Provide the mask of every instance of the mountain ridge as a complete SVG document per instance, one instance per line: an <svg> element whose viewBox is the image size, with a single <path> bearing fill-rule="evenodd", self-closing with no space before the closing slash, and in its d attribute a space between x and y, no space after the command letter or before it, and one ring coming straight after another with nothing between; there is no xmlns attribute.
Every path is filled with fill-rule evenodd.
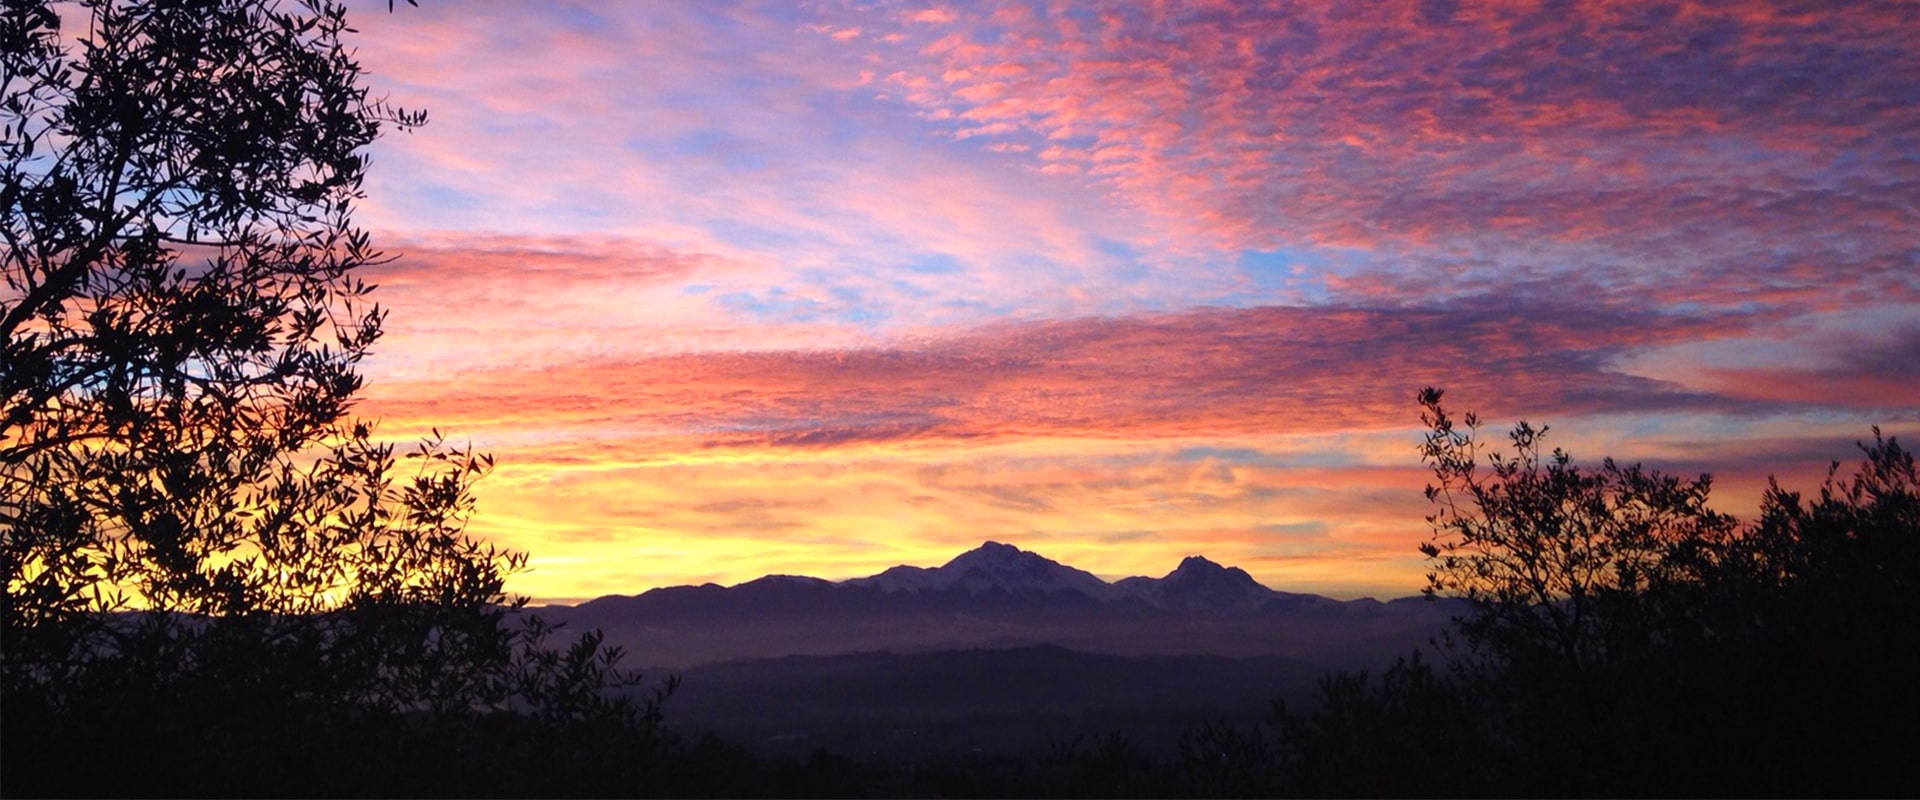
<svg viewBox="0 0 1920 800"><path fill-rule="evenodd" d="M1209 655L1238 658L1282 655L1335 668L1375 669L1411 648L1425 645L1462 607L1458 601L1418 598L1337 600L1317 595L1281 592L1259 584L1245 571L1191 555L1163 577L1130 577L1109 583L1087 572L1010 545L990 541L935 567L897 566L871 576L834 582L805 576L771 575L738 584L660 587L635 595L608 595L573 606L551 605L527 610L576 630L597 629L649 667L672 670L739 659L829 655L865 651L908 653L1053 645L1090 653L1129 656Z"/></svg>
<svg viewBox="0 0 1920 800"><path fill-rule="evenodd" d="M1256 582L1243 568L1223 566L1202 555L1187 555L1174 570L1161 577L1132 576L1109 582L1090 572L1064 564L1010 544L988 540L934 568L899 564L872 575L835 581L803 575L771 574L728 586L712 583L658 587L635 595L607 594L572 606L552 605L541 608L581 607L603 601L696 589L737 590L780 585L870 588L889 594L963 592L970 596L998 593L1029 599L1042 599L1075 593L1105 604L1135 600L1153 607L1189 610L1254 608L1274 600L1319 605L1369 601L1388 602L1370 598L1343 601L1312 594L1281 591Z"/></svg>

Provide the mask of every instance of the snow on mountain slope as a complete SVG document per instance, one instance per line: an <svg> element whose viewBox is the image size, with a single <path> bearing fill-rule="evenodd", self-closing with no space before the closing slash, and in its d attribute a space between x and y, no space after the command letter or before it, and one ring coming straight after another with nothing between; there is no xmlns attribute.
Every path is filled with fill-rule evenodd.
<svg viewBox="0 0 1920 800"><path fill-rule="evenodd" d="M940 567L928 568L896 566L874 576L843 581L842 585L912 593L961 590L971 594L1000 591L1019 596L1039 596L1072 591L1103 602L1119 595L1115 587L1088 572L1063 565L1012 545L989 541L979 547L961 554Z"/></svg>

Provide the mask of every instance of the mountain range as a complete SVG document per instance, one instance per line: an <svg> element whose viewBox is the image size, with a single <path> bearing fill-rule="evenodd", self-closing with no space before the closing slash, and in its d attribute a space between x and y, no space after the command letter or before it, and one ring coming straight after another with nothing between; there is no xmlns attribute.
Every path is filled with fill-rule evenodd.
<svg viewBox="0 0 1920 800"><path fill-rule="evenodd" d="M889 760L947 753L1037 756L1084 733L1121 733L1146 747L1173 748L1187 725L1202 719L1257 723L1274 699L1312 703L1319 677L1333 669L1378 669L1426 643L1463 609L1455 601L1340 599L1272 590L1242 570L1193 555L1163 577L1132 577L1112 582L1010 545L989 541L937 567L896 566L869 577L834 582L805 576L771 575L736 585L677 586L533 611L573 629L598 629L648 674L679 674L682 688L665 707L670 727L690 735L713 732L766 754L804 757L816 748Z"/></svg>
<svg viewBox="0 0 1920 800"><path fill-rule="evenodd" d="M1327 599L1275 591L1257 583L1248 573L1236 567L1224 567L1201 556L1188 556L1173 572L1161 578L1130 577L1111 584L1090 573L999 542L987 541L977 548L961 554L942 566L931 568L897 566L871 577L846 580L839 585L874 588L890 594L960 592L970 597L998 593L1026 599L1075 600L1081 597L1105 603L1140 602L1157 609L1212 610L1248 610L1275 600Z"/></svg>
<svg viewBox="0 0 1920 800"><path fill-rule="evenodd" d="M1191 555L1164 577L1132 577L1113 582L1011 545L989 541L937 567L896 566L872 576L835 582L803 576L771 575L729 587L712 584L659 588L634 596L609 595L574 606L546 606L535 610L546 618L578 629L597 628L641 662L668 670L733 660L884 651L906 653L996 647L1060 646L1080 652L1129 656L1285 656L1334 668L1369 667L1423 644L1460 610L1455 604L1423 598L1341 600L1273 590L1256 582L1246 571Z"/></svg>

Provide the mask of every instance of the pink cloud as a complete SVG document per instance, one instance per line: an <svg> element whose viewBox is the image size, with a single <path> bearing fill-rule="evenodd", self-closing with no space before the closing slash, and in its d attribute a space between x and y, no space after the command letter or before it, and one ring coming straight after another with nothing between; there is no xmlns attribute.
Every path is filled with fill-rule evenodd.
<svg viewBox="0 0 1920 800"><path fill-rule="evenodd" d="M915 23L926 23L939 24L951 22L956 18L956 14L951 8L936 6L905 13L901 18L905 21Z"/></svg>
<svg viewBox="0 0 1920 800"><path fill-rule="evenodd" d="M1264 581L1295 590L1394 595L1418 589L1425 472L1417 461L1413 391L1426 383L1446 385L1456 409L1481 411L1496 442L1506 421L1524 417L1555 424L1554 440L1587 462L1611 454L1673 470L1719 473L1723 508L1749 514L1768 472L1810 486L1827 458L1848 456L1844 442L1863 434L1866 413L1844 382L1788 399L1703 391L1614 370L1618 353L1754 332L1750 319L1701 320L1630 311L1519 306L1444 313L1421 309L1303 308L1213 309L1153 316L997 325L920 342L854 349L691 352L599 363L471 372L435 384L401 381L375 385L362 411L383 417L389 436L432 423L473 435L507 465L487 489L477 529L510 545L582 561L521 587L546 596L582 596L689 579L745 580L766 572L802 569L843 578L902 562L936 561L989 535L1012 539L1113 576L1166 569L1157 564L1199 551L1248 568ZM1857 370L1885 367L1866 357Z"/></svg>
<svg viewBox="0 0 1920 800"><path fill-rule="evenodd" d="M1422 473L1411 451L1412 391L1432 383L1491 418L1607 423L1600 435L1556 431L1583 457L1612 454L1728 472L1743 503L1778 462L1807 456L1816 470L1870 420L1910 427L1920 403L1913 363L1920 177L1920 35L1911 6L1857 2L1810 11L1779 4L1412 2L1342 4L1062 2L881 8L810 5L800 16L730 3L531 8L501 2L441 5L369 24L365 59L395 101L434 113L428 129L382 141L364 219L403 260L368 274L395 312L362 409L399 436L439 424L503 456L477 527L551 561L552 593L570 596L793 569L838 576L941 559L991 531L1111 575L1157 571L1197 549L1288 587L1418 587Z"/></svg>
<svg viewBox="0 0 1920 800"><path fill-rule="evenodd" d="M1547 8L1528 3L1407 3L1307 6L1260 3L1055 3L1041 12L1024 3L986 4L936 25L911 25L901 47L877 51L912 99L963 136L987 126L1011 126L1048 145L1034 167L1056 172L1087 171L1114 194L1204 241L1229 248L1322 245L1357 246L1395 255L1401 270L1463 271L1455 252L1474 249L1515 269L1586 274L1598 288L1646 297L1640 275L1659 272L1658 298L1676 303L1779 301L1783 289L1916 293L1910 231L1920 226L1920 211L1910 201L1920 170L1920 52L1905 43L1920 37L1920 18L1900 3L1847 3L1814 13L1783 4L1593 4ZM1797 263L1820 267L1819 276L1796 275Z"/></svg>
<svg viewBox="0 0 1920 800"><path fill-rule="evenodd" d="M487 427L504 417L533 432L551 427L572 436L593 428L657 454L743 447L830 449L899 442L967 442L1035 437L1176 438L1404 428L1412 418L1409 397L1423 385L1449 386L1490 415L1676 411L1742 412L1782 398L1712 393L1615 370L1613 359L1638 348L1745 332L1751 321L1735 318L1713 321L1573 307L1460 309L1276 308L1218 309L1152 316L996 325L922 342L835 350L710 351L559 364L536 370L479 370L432 390L402 381L374 389L379 407L405 418L435 418L454 428ZM1853 399L1837 389L1792 402L1852 406Z"/></svg>

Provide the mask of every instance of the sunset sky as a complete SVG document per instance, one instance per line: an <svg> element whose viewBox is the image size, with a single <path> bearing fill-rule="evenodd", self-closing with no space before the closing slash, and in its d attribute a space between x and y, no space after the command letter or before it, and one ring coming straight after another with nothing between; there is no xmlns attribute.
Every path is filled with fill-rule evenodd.
<svg viewBox="0 0 1920 800"><path fill-rule="evenodd" d="M377 92L432 121L379 143L358 220L399 261L370 271L391 316L358 411L395 439L437 428L498 457L471 530L533 557L511 588L545 603L780 572L851 578L901 563L932 565L992 538L1113 578L1164 574L1191 553L1244 568L1270 587L1343 597L1412 595L1425 583L1417 545L1428 536L1416 390L1442 385L1454 410L1479 410L1496 441L1516 418L1554 426L1549 440L1594 463L1604 455L1714 476L1718 507L1750 517L1770 471L1806 490L1873 425L1920 441L1920 3L1172 2L482 2L423 0L421 9L358 4L354 44Z"/></svg>

